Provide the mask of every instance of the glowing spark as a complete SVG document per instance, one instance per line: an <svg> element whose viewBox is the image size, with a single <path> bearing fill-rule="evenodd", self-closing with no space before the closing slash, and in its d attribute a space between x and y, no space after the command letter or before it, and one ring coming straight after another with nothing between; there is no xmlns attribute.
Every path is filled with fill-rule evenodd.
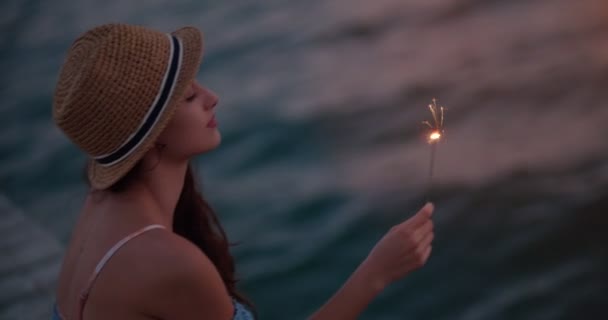
<svg viewBox="0 0 608 320"><path fill-rule="evenodd" d="M429 121L423 121L422 123L429 127L433 131L429 134L428 141L430 143L435 143L439 141L442 136L443 131L444 117L444 106L439 106L438 108L436 99L432 99L432 104L427 105L430 111L432 116L432 123Z"/></svg>
<svg viewBox="0 0 608 320"><path fill-rule="evenodd" d="M438 108L436 99L432 99L432 104L427 105L430 111L432 116L432 123L429 121L423 121L422 123L429 127L431 131L428 136L427 142L431 145L431 153L429 169L429 174L427 200L430 201L432 192L433 180L433 176L435 157L435 152L437 143L439 142L443 135L444 129L443 130L444 120L444 106L439 106Z"/></svg>

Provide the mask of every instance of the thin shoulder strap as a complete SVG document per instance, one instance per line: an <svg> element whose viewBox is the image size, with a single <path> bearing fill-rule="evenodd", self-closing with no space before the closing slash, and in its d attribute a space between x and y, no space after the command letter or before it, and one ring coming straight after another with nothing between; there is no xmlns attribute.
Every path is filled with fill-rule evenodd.
<svg viewBox="0 0 608 320"><path fill-rule="evenodd" d="M79 319L83 318L84 307L88 298L89 294L94 282L98 276L100 272L109 260L119 249L129 241L138 236L150 230L157 229L164 229L164 225L154 224L145 227L134 232L122 239L118 242L111 248L107 252L97 265L93 273L90 277L88 281L86 286L80 295L79 308Z"/></svg>

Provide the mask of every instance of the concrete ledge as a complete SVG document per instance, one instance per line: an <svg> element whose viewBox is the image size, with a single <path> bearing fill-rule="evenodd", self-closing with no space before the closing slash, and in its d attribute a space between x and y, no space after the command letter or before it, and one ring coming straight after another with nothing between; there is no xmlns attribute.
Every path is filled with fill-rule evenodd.
<svg viewBox="0 0 608 320"><path fill-rule="evenodd" d="M19 319L28 320L50 320L52 306L54 302L55 287L58 274L62 262L63 248L57 239L34 221L30 220L24 213L13 204L4 195L0 194L0 320L15 320Z"/></svg>

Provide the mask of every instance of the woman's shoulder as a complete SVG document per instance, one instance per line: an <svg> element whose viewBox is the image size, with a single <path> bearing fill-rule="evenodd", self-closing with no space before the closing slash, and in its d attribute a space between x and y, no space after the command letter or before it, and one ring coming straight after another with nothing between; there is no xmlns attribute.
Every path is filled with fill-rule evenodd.
<svg viewBox="0 0 608 320"><path fill-rule="evenodd" d="M192 280L192 278L204 278L212 283L213 277L220 281L221 279L211 260L196 246L186 239L172 232L163 230L156 232L151 232L141 237L143 241L125 251L123 256L127 259L123 260L124 268L133 268L138 272L134 274L139 278L141 283L147 283L155 285L171 285L179 281Z"/></svg>
<svg viewBox="0 0 608 320"><path fill-rule="evenodd" d="M186 239L172 232L158 232L149 235L145 245L136 252L132 252L131 257L141 259L136 262L138 272L136 274L140 286L143 308L149 313L163 317L188 319L190 312L198 312L206 310L217 313L218 318L223 318L220 314L231 314L232 302L219 273L210 259L196 246Z"/></svg>

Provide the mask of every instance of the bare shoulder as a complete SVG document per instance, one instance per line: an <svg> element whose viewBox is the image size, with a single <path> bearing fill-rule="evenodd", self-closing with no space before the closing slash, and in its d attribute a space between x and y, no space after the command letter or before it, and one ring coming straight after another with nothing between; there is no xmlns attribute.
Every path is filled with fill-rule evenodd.
<svg viewBox="0 0 608 320"><path fill-rule="evenodd" d="M201 250L189 241L171 232L155 232L148 235L144 245L138 249L137 255L140 260L137 264L143 264L147 266L140 265L137 275L140 291L139 305L144 312L153 316L163 318L196 319L206 318L221 319L230 319L233 312L231 299L215 266Z"/></svg>

